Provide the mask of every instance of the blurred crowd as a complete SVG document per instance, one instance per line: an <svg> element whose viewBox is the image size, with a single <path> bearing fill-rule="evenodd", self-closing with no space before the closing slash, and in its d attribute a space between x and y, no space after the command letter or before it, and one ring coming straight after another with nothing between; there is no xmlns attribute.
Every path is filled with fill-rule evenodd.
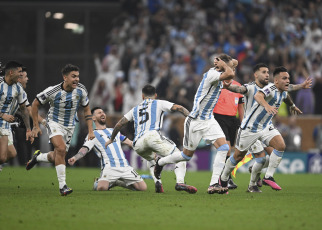
<svg viewBox="0 0 322 230"><path fill-rule="evenodd" d="M111 114L116 113L124 113L141 101L141 89L144 84L151 83L157 87L158 97L183 105L188 109L192 108L193 96L204 72L212 66L212 58L215 53L226 53L238 59L237 80L241 83L246 83L253 80L252 66L260 62L266 63L270 68L272 74L274 67L283 65L288 69L291 76L291 83L295 84L300 83L307 77L313 78L313 87L309 90L300 90L292 95L298 107L306 114L322 114L322 4L320 0L311 1L299 0L280 1L264 0L220 0L216 1L200 0L122 0L122 12L113 22L112 30L107 33L107 44L104 57L100 58L96 54L95 59L98 75L91 92L92 104L101 106Z"/></svg>

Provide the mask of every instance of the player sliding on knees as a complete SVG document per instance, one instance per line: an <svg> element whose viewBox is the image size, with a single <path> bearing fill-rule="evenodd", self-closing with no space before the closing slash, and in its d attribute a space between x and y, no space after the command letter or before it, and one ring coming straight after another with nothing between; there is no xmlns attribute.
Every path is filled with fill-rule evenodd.
<svg viewBox="0 0 322 230"><path fill-rule="evenodd" d="M95 138L91 140L85 137L85 142L77 154L68 160L69 165L73 165L78 160L84 157L92 148L96 154L100 158L101 166L101 174L99 179L94 181L93 190L103 191L109 190L115 186L120 186L129 189L139 191L145 191L148 187L141 177L129 164L121 147L121 142L131 147L133 142L123 135L118 134L115 139L114 143L105 148L105 143L111 136L113 129L106 127L106 115L102 109L98 107L96 107L91 110L93 116L92 118L97 128L94 130Z"/></svg>
<svg viewBox="0 0 322 230"><path fill-rule="evenodd" d="M147 160L147 165L154 180L155 184L155 190L158 194L164 192L162 183L160 178L156 178L154 175L155 159L155 152L160 156L165 157L175 153L180 153L180 151L172 141L165 137L159 132L162 127L164 112L173 112L177 111L181 113L185 116L189 114L188 110L183 107L164 100L156 100L157 95L155 87L151 85L145 85L142 90L142 95L143 101L137 106L131 109L116 125L110 138L106 143L105 146L109 146L114 140L120 130L124 126L130 121L134 121L135 135L133 142L133 149L142 157ZM186 162L181 162L176 164L175 171L177 183L174 188L178 191L185 191L189 193L195 193L198 191L195 187L185 184L184 180L186 172Z"/></svg>

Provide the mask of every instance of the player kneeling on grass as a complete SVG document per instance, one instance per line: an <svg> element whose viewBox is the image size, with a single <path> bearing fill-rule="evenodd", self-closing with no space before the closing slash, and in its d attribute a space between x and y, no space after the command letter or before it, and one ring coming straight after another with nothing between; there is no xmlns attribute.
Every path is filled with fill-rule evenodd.
<svg viewBox="0 0 322 230"><path fill-rule="evenodd" d="M99 179L94 181L94 190L106 191L115 186L119 186L133 190L145 191L148 187L141 177L129 164L121 147L121 142L132 147L132 141L120 134L118 134L113 143L106 148L105 147L105 143L111 136L113 129L106 127L106 115L102 109L98 107L96 107L91 110L93 116L92 118L97 128L94 130L95 138L91 140L85 139L86 140L83 146L76 155L69 159L68 163L73 166L75 162L83 157L92 149L94 149L94 151L101 160L101 175Z"/></svg>

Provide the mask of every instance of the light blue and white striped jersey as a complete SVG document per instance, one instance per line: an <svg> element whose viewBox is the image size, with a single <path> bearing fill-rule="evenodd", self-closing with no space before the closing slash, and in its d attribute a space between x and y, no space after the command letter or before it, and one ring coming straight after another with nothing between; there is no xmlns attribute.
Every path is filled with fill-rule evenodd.
<svg viewBox="0 0 322 230"><path fill-rule="evenodd" d="M252 107L256 101L254 98L254 95L261 89L254 81L254 82L253 82L246 84L242 85L246 87L247 91L244 95L243 93L245 102L244 105L244 119L247 115L249 111L250 112Z"/></svg>
<svg viewBox="0 0 322 230"><path fill-rule="evenodd" d="M135 135L133 142L134 142L140 137L144 134L149 131L156 130L160 130L162 126L163 122L164 112L170 112L172 107L175 104L164 100L146 99L137 106L133 108L126 114L123 116L129 121L134 121Z"/></svg>
<svg viewBox="0 0 322 230"><path fill-rule="evenodd" d="M21 85L15 83L11 85L8 85L5 81L3 77L0 77L0 112L6 114L13 115L15 114L17 110L17 106L25 103L27 99L27 96ZM2 128L9 129L10 124L6 121L1 118L0 119L0 127Z"/></svg>
<svg viewBox="0 0 322 230"><path fill-rule="evenodd" d="M37 100L42 104L49 102L50 106L49 111L47 115L47 121L53 121L70 128L75 126L75 121L76 113L80 105L84 107L88 105L89 101L87 91L84 85L78 83L77 88L70 92L66 92L63 88L63 83L53 86L49 87L40 93L36 96Z"/></svg>
<svg viewBox="0 0 322 230"><path fill-rule="evenodd" d="M119 133L117 135L113 143L109 145L106 149L105 146L105 142L112 137L111 136L113 129L109 128L105 128L107 129L99 130L94 130L95 138L89 141L87 136L85 142L83 146L88 148L89 150L93 149L96 154L100 159L101 165L102 170L106 165L112 167L125 167L129 166L129 164L121 147L121 142L123 142L127 137L124 136Z"/></svg>
<svg viewBox="0 0 322 230"><path fill-rule="evenodd" d="M242 122L241 127L243 129L249 128L251 132L256 132L260 131L264 129L271 123L273 116L272 114L268 114L264 107L260 105L255 101L250 111L247 112L247 116L245 116ZM273 83L269 83L268 85L263 88L258 91L260 91L264 93L266 102L270 105L279 108L283 100L287 97L288 93L286 91L282 92L279 91Z"/></svg>
<svg viewBox="0 0 322 230"><path fill-rule="evenodd" d="M13 114L17 114L16 113L19 108L19 105L17 101L15 101L15 105L13 106L14 110L13 108ZM28 100L26 92L24 90L24 95L25 93L24 97L26 97L25 107L26 105L26 107L31 106L31 105ZM21 84L21 83L18 82L17 84L23 88Z"/></svg>
<svg viewBox="0 0 322 230"><path fill-rule="evenodd" d="M194 118L198 118L202 120L206 120L213 119L213 117L212 112L217 102L222 89L223 85L222 81L219 80L221 73L222 72L218 72L215 68L211 68L210 70L203 75L203 78L199 86L194 98L194 104L192 110L189 115L190 117Z"/></svg>

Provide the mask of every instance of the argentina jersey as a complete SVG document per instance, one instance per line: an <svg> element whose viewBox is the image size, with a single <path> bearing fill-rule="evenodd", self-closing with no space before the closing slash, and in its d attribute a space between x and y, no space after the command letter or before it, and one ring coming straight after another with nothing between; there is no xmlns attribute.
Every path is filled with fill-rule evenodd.
<svg viewBox="0 0 322 230"><path fill-rule="evenodd" d="M36 96L37 100L42 104L49 102L50 106L49 111L47 115L47 121L53 121L58 123L66 127L71 128L75 126L76 113L80 105L84 107L88 105L89 101L87 91L84 85L78 83L77 88L70 92L65 91L63 88L63 83L62 83L55 86L49 87L40 93Z"/></svg>
<svg viewBox="0 0 322 230"><path fill-rule="evenodd" d="M13 107L13 111L12 113L13 115L16 114L17 110L19 109L19 105L17 101L15 101L15 105ZM26 92L24 91L23 93L26 95L22 96L26 98L25 106L27 106L25 107L31 106L28 100ZM22 87L22 85L18 82L17 84Z"/></svg>
<svg viewBox="0 0 322 230"><path fill-rule="evenodd" d="M134 142L140 137L144 134L149 131L156 130L160 130L162 126L164 114L166 112L170 112L173 105L173 103L163 100L146 99L137 106L133 108L126 114L123 116L129 121L134 121L135 136L133 142Z"/></svg>
<svg viewBox="0 0 322 230"><path fill-rule="evenodd" d="M259 105L256 100L250 111L247 112L247 116L245 116L242 122L241 127L243 129L249 128L251 132L257 132L262 130L266 128L271 122L274 115L269 113L265 110L264 106ZM277 107L277 109L278 109L283 101L287 96L288 93L286 91L282 92L279 91L273 83L269 83L268 85L258 91L264 93L265 99L267 103L271 106Z"/></svg>
<svg viewBox="0 0 322 230"><path fill-rule="evenodd" d="M100 159L101 163L101 166L102 170L105 166L114 167L125 167L129 166L129 164L121 147L121 142L123 142L127 137L123 136L119 132L115 138L115 141L106 148L105 147L105 142L110 138L113 131L113 129L107 128L106 129L100 130L94 130L95 138L89 141L87 137L86 136L85 142L83 146L91 150L93 149L96 154Z"/></svg>
<svg viewBox="0 0 322 230"><path fill-rule="evenodd" d="M194 118L198 118L202 120L203 120L213 119L212 112L217 102L223 86L222 81L218 80L221 74L221 72L219 72L213 68L210 69L210 70L203 75L203 78L199 86L194 98L194 102L192 110L189 115L190 117Z"/></svg>
<svg viewBox="0 0 322 230"><path fill-rule="evenodd" d="M244 95L244 101L245 99L244 108L244 118L246 117L248 112L251 111L252 106L253 106L256 101L254 98L254 96L261 88L254 82L250 82L252 83L244 84L245 88L246 86L247 91Z"/></svg>
<svg viewBox="0 0 322 230"><path fill-rule="evenodd" d="M3 77L1 77L0 80L0 112L6 114L13 115L17 112L18 106L24 104L27 100L27 96L25 92L20 84L16 84L8 85L5 81ZM10 124L6 121L4 119L0 118L0 128L10 129L9 128Z"/></svg>

